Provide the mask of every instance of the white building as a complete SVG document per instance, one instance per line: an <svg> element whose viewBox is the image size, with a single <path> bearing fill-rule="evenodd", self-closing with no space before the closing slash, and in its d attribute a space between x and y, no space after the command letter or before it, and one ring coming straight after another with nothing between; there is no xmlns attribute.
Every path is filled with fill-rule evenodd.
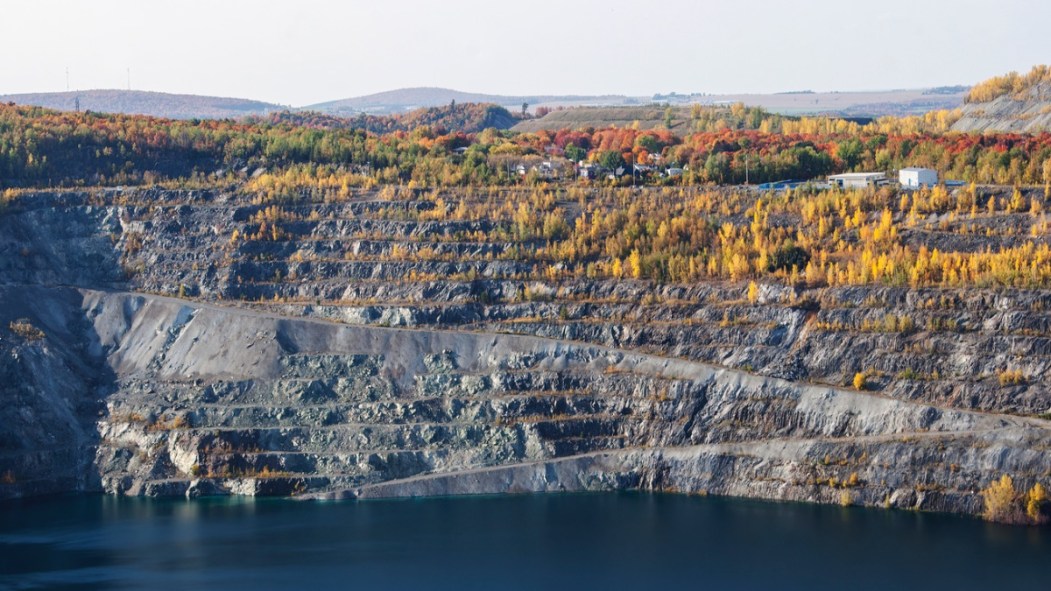
<svg viewBox="0 0 1051 591"><path fill-rule="evenodd" d="M938 184L938 174L935 170L924 168L906 168L899 171L899 182L902 187L911 188L932 187Z"/></svg>
<svg viewBox="0 0 1051 591"><path fill-rule="evenodd" d="M599 169L596 165L590 164L585 164L581 163L578 168L578 174L580 178L585 179L596 179L599 173Z"/></svg>
<svg viewBox="0 0 1051 591"><path fill-rule="evenodd" d="M881 186L887 184L888 181L885 173L881 172L865 172L863 173L847 173L829 176L828 181L831 186L837 186L841 188L861 188Z"/></svg>

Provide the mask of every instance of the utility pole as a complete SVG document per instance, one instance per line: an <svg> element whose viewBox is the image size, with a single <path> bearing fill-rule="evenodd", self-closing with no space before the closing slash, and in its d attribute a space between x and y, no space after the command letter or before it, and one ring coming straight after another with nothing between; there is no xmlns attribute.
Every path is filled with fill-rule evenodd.
<svg viewBox="0 0 1051 591"><path fill-rule="evenodd" d="M131 81L130 68L131 67L127 68L127 90L130 91L131 89Z"/></svg>
<svg viewBox="0 0 1051 591"><path fill-rule="evenodd" d="M66 92L69 92L70 88L70 84L69 69L70 68L66 67L65 72L66 88Z"/></svg>

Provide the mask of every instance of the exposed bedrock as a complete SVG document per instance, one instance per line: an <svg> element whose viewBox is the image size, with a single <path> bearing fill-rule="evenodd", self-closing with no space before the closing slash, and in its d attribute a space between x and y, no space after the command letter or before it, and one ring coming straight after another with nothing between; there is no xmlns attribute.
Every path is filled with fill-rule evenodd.
<svg viewBox="0 0 1051 591"><path fill-rule="evenodd" d="M27 196L0 219L0 497L97 490L129 495L271 495L332 498L623 489L662 490L979 513L981 488L1007 473L1019 488L1051 481L1051 422L1041 419L1051 408L1051 293L1045 290L912 288L873 286L802 289L766 284L750 302L746 285L718 282L675 285L585 279L542 280L512 252L523 246L470 238L491 231L493 222L411 221L401 214L434 204L357 197L346 202L286 206L282 239L234 240L264 208L234 191L104 191ZM863 372L865 392L848 387ZM973 233L976 249L994 237ZM923 235L934 248L946 237Z"/></svg>
<svg viewBox="0 0 1051 591"><path fill-rule="evenodd" d="M1011 473L1021 485L1047 476L1051 435L1046 421L947 408L821 385L805 385L686 360L531 336L353 326L122 292L6 287L2 297L24 303L4 314L26 318L46 335L33 340L4 337L5 393L19 403L4 405L3 472L10 475L2 486L5 495L77 489L148 495L236 494L359 497L633 488L905 507L973 513L980 511L979 489L1001 473Z"/></svg>

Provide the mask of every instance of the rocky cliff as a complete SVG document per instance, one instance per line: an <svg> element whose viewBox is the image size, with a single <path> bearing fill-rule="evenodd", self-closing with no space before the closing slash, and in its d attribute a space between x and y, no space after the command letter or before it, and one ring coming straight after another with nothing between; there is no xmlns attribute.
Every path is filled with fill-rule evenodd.
<svg viewBox="0 0 1051 591"><path fill-rule="evenodd" d="M30 301L18 312L48 335L34 341L9 344L5 352L6 424L18 426L5 442L4 465L16 477L3 486L6 494L78 489L152 495L251 494L346 497L638 488L978 512L977 488L1003 471L1025 482L1046 474L1048 433L1046 421L957 410L825 386L805 385L689 361L551 339L505 334L350 326L121 292L32 288Z"/></svg>
<svg viewBox="0 0 1051 591"><path fill-rule="evenodd" d="M972 132L997 132L1004 133L1015 132L1034 133L1051 131L1051 82L1041 82L1018 92L1005 93L990 100L965 103L962 108L962 117L952 126L951 131Z"/></svg>
<svg viewBox="0 0 1051 591"><path fill-rule="evenodd" d="M497 255L513 245L462 240L478 222L398 222L375 214L390 204L361 198L345 204L317 205L299 221L296 240L236 243L230 233L262 208L232 194L204 192L41 194L0 216L0 422L0 496L76 490L146 495L254 494L334 498L570 490L648 489L979 513L981 487L1007 472L1023 487L1049 478L1051 423L1036 416L1051 408L1047 381L1051 294L1036 290L958 290L869 287L805 290L768 284L752 304L739 284L656 286L634 282L515 280L523 263ZM391 255L425 247L449 253L426 262ZM869 392L844 386L857 371L869 372ZM1008 365L1027 378L1006 384L996 373ZM909 331L887 321L887 317L911 319Z"/></svg>

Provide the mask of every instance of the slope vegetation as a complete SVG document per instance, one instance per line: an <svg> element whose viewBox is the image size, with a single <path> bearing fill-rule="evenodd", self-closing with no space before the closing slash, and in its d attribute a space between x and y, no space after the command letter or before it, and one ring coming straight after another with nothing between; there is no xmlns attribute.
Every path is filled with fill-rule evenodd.
<svg viewBox="0 0 1051 591"><path fill-rule="evenodd" d="M272 123L327 130L354 129L381 134L399 131L411 131L424 126L447 133L476 133L488 128L509 129L518 121L508 110L495 104L459 103L442 106L421 108L406 113L390 115L374 115L338 116L316 111L285 111L270 114L265 120Z"/></svg>
<svg viewBox="0 0 1051 591"><path fill-rule="evenodd" d="M964 105L961 119L951 128L955 131L978 132L1016 132L1037 133L1051 130L1051 66L1036 66L1028 74L1022 75L1015 72L988 80L972 88Z"/></svg>

